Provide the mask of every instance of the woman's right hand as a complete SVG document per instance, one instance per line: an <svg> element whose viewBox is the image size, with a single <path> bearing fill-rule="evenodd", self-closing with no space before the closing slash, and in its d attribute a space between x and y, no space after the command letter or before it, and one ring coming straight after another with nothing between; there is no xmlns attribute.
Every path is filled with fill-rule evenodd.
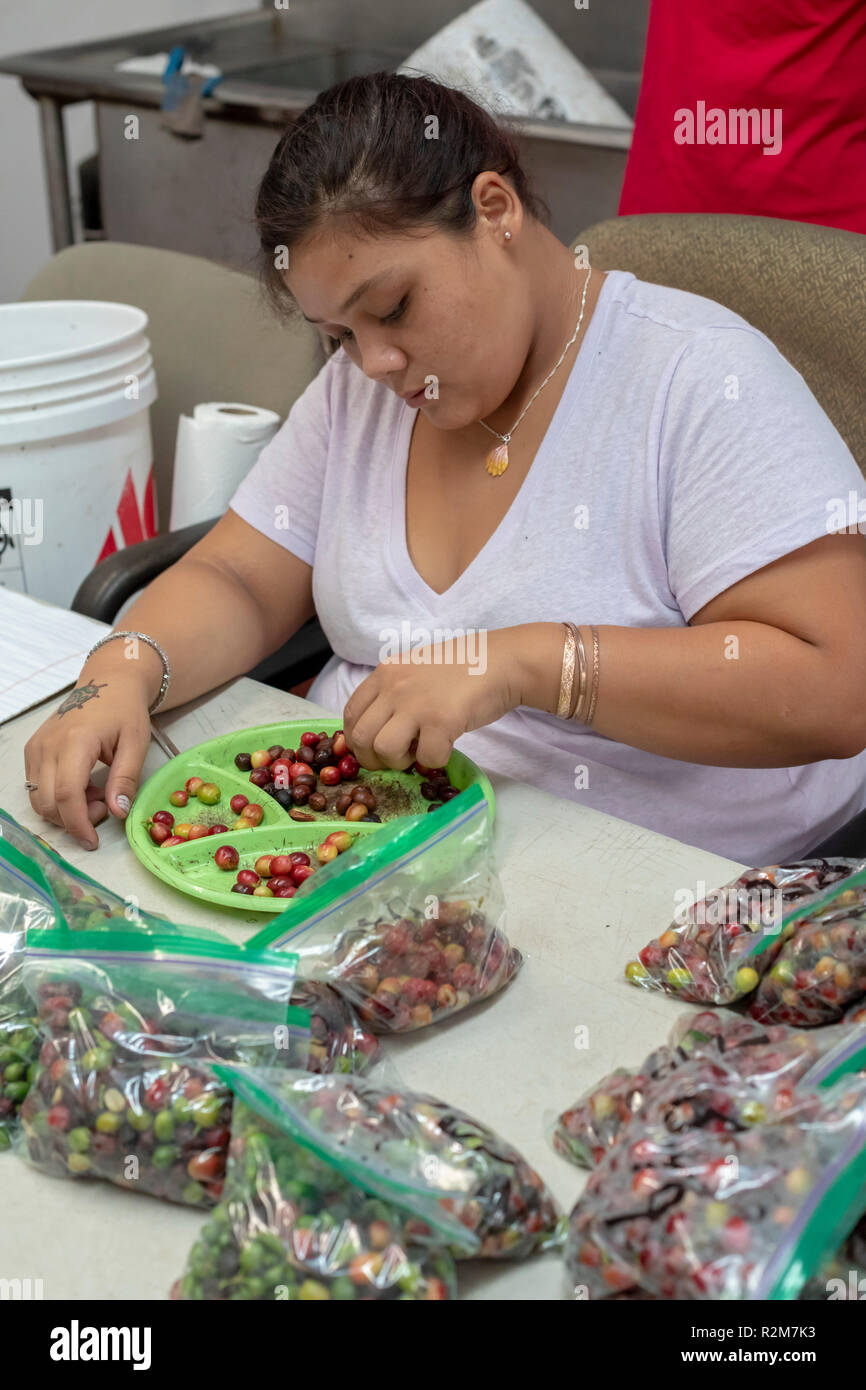
<svg viewBox="0 0 866 1390"><path fill-rule="evenodd" d="M29 793L32 807L43 818L65 829L83 848L96 849L99 842L94 826L104 820L109 811L120 819L125 818L137 790L139 777L151 736L148 703L154 696L138 676L126 675L115 670L81 676L77 684L27 742L24 749L25 777L38 788ZM111 767L104 789L90 779L97 761Z"/></svg>

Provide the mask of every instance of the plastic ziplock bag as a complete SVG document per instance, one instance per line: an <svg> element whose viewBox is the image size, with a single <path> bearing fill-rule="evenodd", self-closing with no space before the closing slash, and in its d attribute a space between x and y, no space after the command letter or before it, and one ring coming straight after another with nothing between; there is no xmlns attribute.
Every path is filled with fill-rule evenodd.
<svg viewBox="0 0 866 1390"><path fill-rule="evenodd" d="M426 1026L494 994L515 976L523 957L509 943L501 925L504 916L503 893L493 866L489 806L481 788L474 786L433 813L413 817L381 831L360 850L351 849L301 884L292 904L309 899L309 916L295 927L286 927L280 919L250 940L251 947L286 948L298 953L300 975L329 983L348 1000L375 1033L402 1032Z"/></svg>
<svg viewBox="0 0 866 1390"><path fill-rule="evenodd" d="M427 1094L385 1088L361 1077L292 1075L251 1072L229 1078L233 1089L297 1141L341 1166L341 1171L381 1197L410 1207L421 1224L413 1228L415 1235L446 1240L454 1257L522 1258L562 1243L563 1225L558 1208L542 1178L515 1148L468 1114Z"/></svg>
<svg viewBox="0 0 866 1390"><path fill-rule="evenodd" d="M684 1073L673 1073L623 1132L617 1145L603 1156L572 1213L566 1249L566 1268L570 1293L591 1299L634 1289L665 1299L794 1299L839 1247L866 1207L866 1077L850 1074L826 1089L792 1091L790 1104L778 1113L771 1107L765 1122L751 1123L745 1108L753 1102L753 1091L739 1082L692 1076L684 1094ZM721 1116L728 1132L714 1132L712 1125Z"/></svg>
<svg viewBox="0 0 866 1390"><path fill-rule="evenodd" d="M652 1052L638 1070L619 1068L558 1117L551 1139L557 1152L579 1166L591 1167L618 1141L622 1131L672 1072L702 1058L716 1065L720 1076L730 1076L750 1083L754 1092L755 1114L760 1114L764 1092L778 1093L785 1105L790 1087L799 1083L818 1084L819 1071L810 1083L811 1069L838 1046L843 1053L853 1031L846 1027L816 1033L779 1026L769 1027L742 1015L688 1011L672 1027L669 1043ZM837 1064L827 1061L828 1072Z"/></svg>
<svg viewBox="0 0 866 1390"><path fill-rule="evenodd" d="M132 899L120 899L68 863L39 837L32 834L0 809L0 1150L11 1147L20 1106L26 1096L41 1041L32 1004L18 977L23 943L45 929L75 931L120 928L160 934L183 932L181 928L152 913L143 913ZM220 942L225 940L221 933L191 926L183 935Z"/></svg>
<svg viewBox="0 0 866 1390"><path fill-rule="evenodd" d="M53 908L54 921L37 925L66 926L71 930L92 930L108 926L117 929L140 927L157 932L182 931L185 936L217 941L227 940L222 932L190 925L177 926L160 914L143 910L134 896L120 897L68 862L40 837L29 832L4 811L0 809L0 871L25 860L25 880L20 885L25 897L30 893L33 883L38 882ZM16 913L13 891L0 898L0 930L7 930L7 923Z"/></svg>
<svg viewBox="0 0 866 1390"><path fill-rule="evenodd" d="M21 981L37 1009L43 1038L39 1064L21 1110L20 1149L33 1165L56 1176L104 1178L126 1188L193 1205L211 1203L219 1197L228 1143L232 1093L215 1078L211 1064L228 1059L246 1064L304 1066L309 1046L309 1014L290 1006L297 962L289 953L254 953L241 947L173 936L152 937L136 932L45 932L22 949Z"/></svg>
<svg viewBox="0 0 866 1390"><path fill-rule="evenodd" d="M774 961L785 942L796 930L798 921L842 881L866 870L866 860L836 858L807 860L748 870L695 905L640 951L638 960L629 962L625 972L630 982L641 987L662 990L689 1002L720 1005L729 1004L751 993Z"/></svg>
<svg viewBox="0 0 866 1390"><path fill-rule="evenodd" d="M438 1301L457 1297L454 1262L446 1250L414 1241L412 1214L364 1189L356 1178L273 1123L267 1105L264 1112L244 1099L245 1090L238 1088L233 1111L231 1142L223 1196L190 1252L185 1272L171 1294L185 1300L367 1301L374 1300Z"/></svg>
<svg viewBox="0 0 866 1390"><path fill-rule="evenodd" d="M21 853L0 841L0 1152L11 1147L20 1108L29 1088L41 1041L36 1013L20 980L20 952L29 932L46 929L56 923L55 903L48 884Z"/></svg>
<svg viewBox="0 0 866 1390"><path fill-rule="evenodd" d="M786 941L771 968L763 977L750 1004L749 1013L759 1021L812 1027L837 1021L849 1006L860 1002L866 994L866 874L840 885L797 924L796 932Z"/></svg>

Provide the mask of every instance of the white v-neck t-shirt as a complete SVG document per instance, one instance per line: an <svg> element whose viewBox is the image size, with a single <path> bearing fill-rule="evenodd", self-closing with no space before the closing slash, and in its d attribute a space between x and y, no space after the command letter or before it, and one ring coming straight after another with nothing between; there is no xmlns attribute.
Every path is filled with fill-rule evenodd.
<svg viewBox="0 0 866 1390"><path fill-rule="evenodd" d="M415 410L357 368L341 348L325 363L233 496L229 505L239 516L312 566L315 608L334 654L316 678L309 697L340 715L351 693L398 641L405 647L429 640L436 630L475 632L546 620L632 627L681 627L712 598L749 574L832 530L839 509L864 482L850 451L797 372L768 339L736 314L703 297L637 280L630 272L611 271L556 409L520 491L494 534L452 586L439 595L420 578L408 554L405 521L406 464ZM649 753L533 708L519 707L483 729L460 736L455 745L486 769L529 781L558 795L753 866L800 856L866 805L866 754L789 768L733 768L694 764Z"/></svg>

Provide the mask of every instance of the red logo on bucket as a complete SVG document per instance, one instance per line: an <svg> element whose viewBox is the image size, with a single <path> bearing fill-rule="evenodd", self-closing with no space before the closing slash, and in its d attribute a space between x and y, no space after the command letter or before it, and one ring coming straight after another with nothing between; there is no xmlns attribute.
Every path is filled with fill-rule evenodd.
<svg viewBox="0 0 866 1390"><path fill-rule="evenodd" d="M120 548L156 536L153 476L153 467L149 470L141 511L138 504L131 470L128 471L117 509L115 521L109 529L103 546L97 560L97 565Z"/></svg>

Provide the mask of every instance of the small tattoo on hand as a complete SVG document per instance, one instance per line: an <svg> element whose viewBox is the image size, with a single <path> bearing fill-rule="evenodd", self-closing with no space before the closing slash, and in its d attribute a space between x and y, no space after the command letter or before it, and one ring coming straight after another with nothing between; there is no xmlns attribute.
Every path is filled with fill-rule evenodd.
<svg viewBox="0 0 866 1390"><path fill-rule="evenodd" d="M98 690L105 687L107 683L97 684L92 682L71 691L56 712L58 718L79 707L93 698L98 698Z"/></svg>

